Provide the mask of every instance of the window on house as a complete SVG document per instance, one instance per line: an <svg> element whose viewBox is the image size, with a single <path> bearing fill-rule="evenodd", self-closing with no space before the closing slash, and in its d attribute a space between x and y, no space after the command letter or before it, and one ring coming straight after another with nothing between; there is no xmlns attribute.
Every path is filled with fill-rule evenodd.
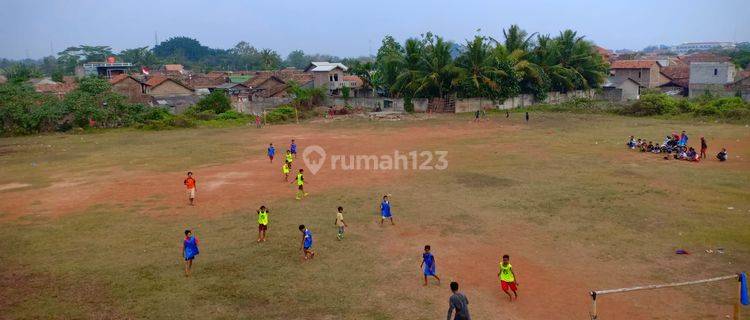
<svg viewBox="0 0 750 320"><path fill-rule="evenodd" d="M338 74L334 74L334 81L338 81Z"/></svg>
<svg viewBox="0 0 750 320"><path fill-rule="evenodd" d="M333 76L331 75L329 75L329 81L332 81L330 82L334 81L333 78Z"/></svg>
<svg viewBox="0 0 750 320"><path fill-rule="evenodd" d="M714 69L714 76L718 75L718 69Z"/></svg>
<svg viewBox="0 0 750 320"><path fill-rule="evenodd" d="M638 78L641 78L642 74L642 73L640 70L638 73Z"/></svg>

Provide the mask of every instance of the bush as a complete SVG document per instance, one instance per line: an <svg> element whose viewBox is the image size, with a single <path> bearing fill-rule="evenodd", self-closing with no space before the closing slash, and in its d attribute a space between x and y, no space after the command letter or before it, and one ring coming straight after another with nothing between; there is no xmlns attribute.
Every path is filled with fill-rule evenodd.
<svg viewBox="0 0 750 320"><path fill-rule="evenodd" d="M214 115L222 113L231 110L231 102L223 90L215 90L209 94L199 101L196 105L197 111L205 111L210 110L214 112Z"/></svg>
<svg viewBox="0 0 750 320"><path fill-rule="evenodd" d="M182 115L170 115L166 118L158 120L150 120L141 126L140 127L145 129L154 130L165 130L177 128L191 128L196 127L195 122L191 119Z"/></svg>
<svg viewBox="0 0 750 320"><path fill-rule="evenodd" d="M678 113L677 101L673 98L663 93L646 93L641 96L640 100L622 109L621 112L623 114L637 116L646 116L670 114L674 114Z"/></svg>
<svg viewBox="0 0 750 320"><path fill-rule="evenodd" d="M726 111L723 116L729 119L738 120L750 119L750 109L745 108L747 109L737 109Z"/></svg>
<svg viewBox="0 0 750 320"><path fill-rule="evenodd" d="M276 123L285 122L295 118L295 109L288 105L284 105L270 111L266 116L266 121L272 123Z"/></svg>
<svg viewBox="0 0 750 320"><path fill-rule="evenodd" d="M246 118L247 116L245 115L232 110L225 112L218 115L215 119L218 120L234 120Z"/></svg>

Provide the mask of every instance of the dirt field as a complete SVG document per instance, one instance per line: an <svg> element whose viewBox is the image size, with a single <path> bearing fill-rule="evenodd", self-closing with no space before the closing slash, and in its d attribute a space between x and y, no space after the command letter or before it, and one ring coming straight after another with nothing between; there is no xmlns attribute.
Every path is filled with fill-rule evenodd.
<svg viewBox="0 0 750 320"><path fill-rule="evenodd" d="M527 125L518 114L506 120L504 114L476 124L468 117L445 116L419 121L385 121L349 120L256 128L201 129L154 132L120 130L84 135L58 135L0 139L0 297L0 319L33 318L77 318L412 319L445 318L450 281L458 281L468 297L473 319L588 319L589 290L688 280L750 271L750 130L747 126L573 114L535 113ZM282 179L279 156L272 165L264 155L269 141L283 150L294 137L301 151L314 144L323 147L328 155L393 155L395 151L448 151L446 170L333 170L328 161L317 174L305 174L310 198L294 201L294 187ZM734 282L602 297L599 302L600 319L723 319L732 312ZM681 162L625 149L625 138L631 134L660 142L666 134L685 129L694 145L702 134L708 139L710 158L723 146L729 150L730 161ZM519 301L508 302L497 281L497 263L502 254L509 254L519 281ZM182 277L181 241L184 228L193 228L202 245L192 278ZM419 267L423 245L431 244L443 282L423 287ZM307 224L315 235L316 259L305 263L300 260L298 224ZM256 244L257 228L255 210L262 204L271 208L268 243ZM379 198L390 192L396 225L379 226ZM198 181L196 207L188 207L182 180L189 169ZM343 205L349 228L344 242L335 240L335 207ZM675 249L686 249L691 255L674 255ZM294 163L295 171L303 162L300 155ZM706 253L721 247L724 253Z"/></svg>

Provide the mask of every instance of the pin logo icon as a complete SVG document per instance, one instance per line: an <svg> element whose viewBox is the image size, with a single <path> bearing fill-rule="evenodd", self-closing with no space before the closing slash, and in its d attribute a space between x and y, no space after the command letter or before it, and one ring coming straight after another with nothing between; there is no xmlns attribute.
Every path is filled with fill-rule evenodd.
<svg viewBox="0 0 750 320"><path fill-rule="evenodd" d="M325 150L321 147L317 145L312 145L305 148L302 154L304 163L313 175L317 173L322 167L325 161L326 155Z"/></svg>

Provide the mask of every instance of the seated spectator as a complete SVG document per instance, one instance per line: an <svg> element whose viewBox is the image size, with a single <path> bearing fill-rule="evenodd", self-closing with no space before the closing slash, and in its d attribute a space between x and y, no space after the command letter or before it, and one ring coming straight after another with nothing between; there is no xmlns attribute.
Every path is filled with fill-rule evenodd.
<svg viewBox="0 0 750 320"><path fill-rule="evenodd" d="M652 152L654 148L653 142L651 141L649 141L647 146L646 147L646 151L648 152Z"/></svg>
<svg viewBox="0 0 750 320"><path fill-rule="evenodd" d="M686 153L685 151L685 155L684 159L688 161L695 161L696 157L697 157L697 153L693 147L690 147Z"/></svg>
<svg viewBox="0 0 750 320"><path fill-rule="evenodd" d="M671 138L669 135L667 135L664 140L662 144L663 145L665 145L669 144L672 139Z"/></svg>
<svg viewBox="0 0 750 320"><path fill-rule="evenodd" d="M719 161L726 161L728 158L728 154L725 148L722 148L722 149L716 156Z"/></svg>
<svg viewBox="0 0 750 320"><path fill-rule="evenodd" d="M661 147L658 143L656 144L655 144L652 150L652 153L661 153L662 149L662 145Z"/></svg>
<svg viewBox="0 0 750 320"><path fill-rule="evenodd" d="M675 159L685 160L687 158L687 154L686 149L681 148L676 152L675 157Z"/></svg>
<svg viewBox="0 0 750 320"><path fill-rule="evenodd" d="M631 135L626 145L631 149L634 149L635 147L636 141L634 137L634 136Z"/></svg>

